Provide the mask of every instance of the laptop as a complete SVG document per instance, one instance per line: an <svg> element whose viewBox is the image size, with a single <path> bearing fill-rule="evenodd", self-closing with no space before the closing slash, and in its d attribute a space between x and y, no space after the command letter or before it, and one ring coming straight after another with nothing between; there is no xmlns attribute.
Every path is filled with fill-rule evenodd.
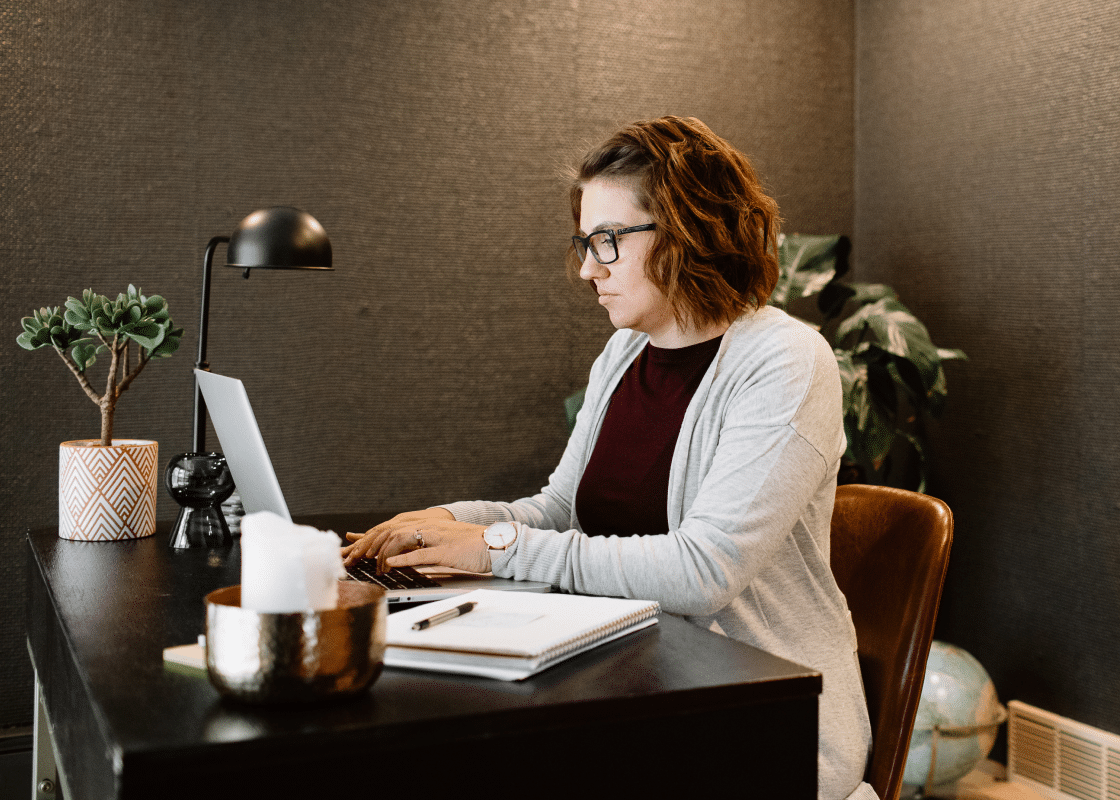
<svg viewBox="0 0 1120 800"><path fill-rule="evenodd" d="M246 513L270 511L290 521L291 517L242 381L195 368L194 372ZM478 589L490 589L537 592L549 592L553 588L547 583L515 580L459 571L443 567L395 568L384 574L375 574L372 561L360 561L347 569L351 579L380 584L385 587L389 604L428 602L454 596Z"/></svg>

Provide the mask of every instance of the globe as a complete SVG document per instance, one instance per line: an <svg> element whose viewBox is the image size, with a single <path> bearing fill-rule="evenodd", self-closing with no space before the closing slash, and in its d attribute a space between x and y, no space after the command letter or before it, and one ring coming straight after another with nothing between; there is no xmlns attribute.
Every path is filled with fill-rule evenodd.
<svg viewBox="0 0 1120 800"><path fill-rule="evenodd" d="M940 729L936 747L936 758L931 785L937 786L954 782L971 772L989 753L994 743L999 726L1006 718L1006 709L999 703L994 685L980 662L963 649L935 640L931 646L904 775L904 783L921 786L927 782L934 745L934 727Z"/></svg>

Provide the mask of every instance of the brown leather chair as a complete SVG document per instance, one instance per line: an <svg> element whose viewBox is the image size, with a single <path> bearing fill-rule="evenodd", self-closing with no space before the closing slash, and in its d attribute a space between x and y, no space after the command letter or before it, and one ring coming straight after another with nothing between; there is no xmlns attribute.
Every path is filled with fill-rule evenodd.
<svg viewBox="0 0 1120 800"><path fill-rule="evenodd" d="M883 800L898 800L911 734L919 702L954 529L952 513L944 502L926 495L882 486L845 485L838 487L831 525L831 566L837 582L848 601L857 634L860 666L865 686L873 736L873 747L865 778Z"/></svg>

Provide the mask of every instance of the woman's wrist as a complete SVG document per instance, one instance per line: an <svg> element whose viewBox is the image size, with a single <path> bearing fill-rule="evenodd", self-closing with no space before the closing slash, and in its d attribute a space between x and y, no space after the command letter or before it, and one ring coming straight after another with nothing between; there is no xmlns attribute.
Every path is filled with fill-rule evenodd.
<svg viewBox="0 0 1120 800"><path fill-rule="evenodd" d="M512 526L515 532L514 539L501 549L488 548L491 567L491 572L500 577L513 577L505 572L507 566L511 563L522 540L526 529L521 523L511 521L499 524Z"/></svg>

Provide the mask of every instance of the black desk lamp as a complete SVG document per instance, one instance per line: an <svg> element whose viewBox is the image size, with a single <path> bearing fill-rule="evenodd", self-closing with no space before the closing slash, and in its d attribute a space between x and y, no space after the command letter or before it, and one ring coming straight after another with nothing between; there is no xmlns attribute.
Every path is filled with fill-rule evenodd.
<svg viewBox="0 0 1120 800"><path fill-rule="evenodd" d="M197 369L210 370L206 355L211 275L214 252L219 244L227 243L227 267L241 269L246 280L253 269L333 270L331 244L321 224L306 212L290 207L275 207L255 212L244 218L230 237L216 236L208 243L204 258ZM224 455L205 452L206 407L196 378L194 390L193 452L177 455L166 468L165 481L168 491L181 507L169 544L172 548L211 547L232 543L232 536L219 506L233 493L234 485Z"/></svg>

